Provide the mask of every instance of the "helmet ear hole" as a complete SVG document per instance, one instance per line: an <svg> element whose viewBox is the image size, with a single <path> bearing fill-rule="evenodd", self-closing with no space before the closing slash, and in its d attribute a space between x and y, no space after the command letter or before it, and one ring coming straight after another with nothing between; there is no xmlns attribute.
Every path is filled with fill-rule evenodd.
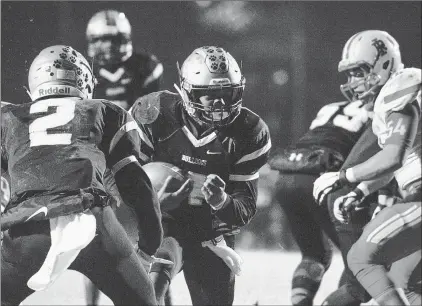
<svg viewBox="0 0 422 306"><path fill-rule="evenodd" d="M85 87L86 90L87 88L88 93L91 94L92 93L92 89L90 85L88 83Z"/></svg>
<svg viewBox="0 0 422 306"><path fill-rule="evenodd" d="M389 59L388 61L384 62L383 67L384 70L388 68L390 61Z"/></svg>

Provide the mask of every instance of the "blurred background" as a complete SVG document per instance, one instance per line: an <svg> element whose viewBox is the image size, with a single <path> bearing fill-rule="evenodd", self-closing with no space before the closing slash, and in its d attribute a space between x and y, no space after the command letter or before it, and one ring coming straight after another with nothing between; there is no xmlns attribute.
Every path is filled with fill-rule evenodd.
<svg viewBox="0 0 422 306"><path fill-rule="evenodd" d="M269 125L272 137L273 147L285 146L299 138L308 128L318 109L325 104L343 100L339 87L347 78L336 71L343 46L349 37L357 32L367 29L385 30L395 37L401 46L403 61L406 66L421 67L421 2L400 1L366 2L329 2L231 1L143 1L137 2L117 1L41 1L19 2L1 1L1 100L19 104L30 100L23 86L27 86L27 75L31 62L40 50L50 45L67 44L86 55L85 29L88 21L95 12L105 9L116 9L125 13L132 25L133 41L135 49L155 54L164 64L163 89L173 90L173 83L178 82L176 62L182 62L195 48L205 45L219 45L229 51L242 66L247 83L243 104L260 115ZM294 250L295 246L289 234L288 223L284 218L279 205L271 199L274 186L274 174L264 167L261 174L259 210L255 218L238 237L239 246L245 248L265 248Z"/></svg>

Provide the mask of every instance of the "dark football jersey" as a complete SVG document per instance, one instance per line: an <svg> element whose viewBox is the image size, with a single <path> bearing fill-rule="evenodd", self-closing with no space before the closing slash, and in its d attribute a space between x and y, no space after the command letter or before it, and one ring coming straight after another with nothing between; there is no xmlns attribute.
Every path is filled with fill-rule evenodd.
<svg viewBox="0 0 422 306"><path fill-rule="evenodd" d="M328 148L341 154L345 159L355 143L359 138L372 115L365 107L361 101L353 102L340 102L328 104L321 108L316 117L312 122L309 130L297 142L295 146L299 148L304 148L319 147Z"/></svg>
<svg viewBox="0 0 422 306"><path fill-rule="evenodd" d="M1 212L3 212L5 207L6 207L10 200L10 178L7 172L5 172L2 168L1 173L1 189L0 187L1 193L1 197L0 195L1 201Z"/></svg>
<svg viewBox="0 0 422 306"><path fill-rule="evenodd" d="M141 53L137 54L134 53L129 59L121 63L105 65L94 65L94 73L98 82L94 92L94 98L105 99L122 107L126 110L130 108L137 98L146 94L159 90L159 85L163 71L163 66L155 56Z"/></svg>
<svg viewBox="0 0 422 306"><path fill-rule="evenodd" d="M127 161L137 161L140 157L140 140L137 125L129 113L117 106L105 100L84 100L76 98L52 98L19 105L8 105L2 108L1 121L1 147L2 167L10 174L11 190L11 202L8 206L6 211L12 208L19 211L21 202L41 196L71 193L82 189L93 188L104 191L103 177L107 167L117 172ZM31 203L31 208L28 213L38 207L47 206L50 218L63 214L63 208L58 204L54 207L49 207L53 203ZM80 207L80 203L74 203L75 211L70 207L66 207L66 212L76 212Z"/></svg>
<svg viewBox="0 0 422 306"><path fill-rule="evenodd" d="M222 233L233 229L232 225L223 224L204 199L200 190L207 174L217 174L227 183L226 192L234 198L239 197L238 209L242 210L242 196L256 200L256 189L247 183L256 182L259 176L258 170L266 163L268 152L271 146L270 136L267 126L261 118L246 108L242 108L241 113L231 125L220 129L212 129L200 137L194 135L189 127L189 117L184 110L180 96L168 91L161 91L144 96L135 103L130 111L135 120L140 124L141 130L143 161L146 163L152 161L161 161L170 163L188 172L194 183L194 189L186 202L172 212L186 227L187 236L192 235L199 240L211 239ZM157 110L155 118L148 113L148 109ZM235 189L239 191L239 195L233 194Z"/></svg>

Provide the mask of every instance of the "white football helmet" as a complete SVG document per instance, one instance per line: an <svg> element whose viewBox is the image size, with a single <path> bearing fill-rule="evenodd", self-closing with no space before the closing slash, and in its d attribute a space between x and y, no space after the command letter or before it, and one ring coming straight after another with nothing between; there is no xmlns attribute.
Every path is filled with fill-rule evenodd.
<svg viewBox="0 0 422 306"><path fill-rule="evenodd" d="M240 113L242 102L243 93L245 85L245 79L236 61L230 54L220 47L210 46L205 46L196 49L187 57L179 71L181 89L178 89L183 99L185 109L190 116L200 122L220 126L230 124Z"/></svg>
<svg viewBox="0 0 422 306"><path fill-rule="evenodd" d="M129 58L132 55L133 49L131 37L131 26L127 18L124 13L113 10L105 10L99 12L92 16L88 23L86 31L86 36L88 43L88 55L93 58L101 65L106 64L122 62Z"/></svg>
<svg viewBox="0 0 422 306"><path fill-rule="evenodd" d="M340 86L343 95L350 101L361 100L365 103L373 101L380 89L387 81L393 73L403 68L399 46L397 42L391 35L384 31L376 30L365 30L354 35L348 40L343 49L342 58L338 66L339 72L345 72L348 78L348 82Z"/></svg>
<svg viewBox="0 0 422 306"><path fill-rule="evenodd" d="M33 101L44 97L53 96L72 96L87 99L91 99L92 97L96 81L89 64L82 54L78 52L69 46L60 45L56 45L43 49L33 61L30 67L28 77L29 93Z"/></svg>

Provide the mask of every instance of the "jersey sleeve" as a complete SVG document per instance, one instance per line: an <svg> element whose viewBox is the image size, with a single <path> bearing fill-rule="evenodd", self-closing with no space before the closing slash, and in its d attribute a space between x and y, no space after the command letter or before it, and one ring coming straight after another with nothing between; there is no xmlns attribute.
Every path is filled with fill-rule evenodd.
<svg viewBox="0 0 422 306"><path fill-rule="evenodd" d="M259 169L267 162L268 156L271 146L271 141L268 127L262 119L260 119L255 127L250 131L245 133L241 139L239 144L239 150L229 176L229 180L238 182L256 180L259 176Z"/></svg>
<svg viewBox="0 0 422 306"><path fill-rule="evenodd" d="M104 118L104 132L102 141L100 146L106 157L107 166L114 174L130 163L134 162L138 162L142 159L141 146L140 130L137 124L130 114L123 109L110 103L107 103Z"/></svg>
<svg viewBox="0 0 422 306"><path fill-rule="evenodd" d="M1 101L1 169L6 172L8 169L8 161L5 143L6 127L7 127L6 123L7 119L6 118L5 111L3 107L10 104L11 103Z"/></svg>
<svg viewBox="0 0 422 306"><path fill-rule="evenodd" d="M385 121L386 117L389 113L402 110L406 105L417 101L420 110L421 102L421 69L413 68L406 68L393 74L381 90L375 102L374 109L375 113L382 117L380 118Z"/></svg>
<svg viewBox="0 0 422 306"><path fill-rule="evenodd" d="M415 139L420 119L420 112L418 112L417 107L413 104L407 104L403 109L389 113L386 118L387 124L387 128L383 134L380 134L380 137L383 145L396 145L406 150L411 148Z"/></svg>

